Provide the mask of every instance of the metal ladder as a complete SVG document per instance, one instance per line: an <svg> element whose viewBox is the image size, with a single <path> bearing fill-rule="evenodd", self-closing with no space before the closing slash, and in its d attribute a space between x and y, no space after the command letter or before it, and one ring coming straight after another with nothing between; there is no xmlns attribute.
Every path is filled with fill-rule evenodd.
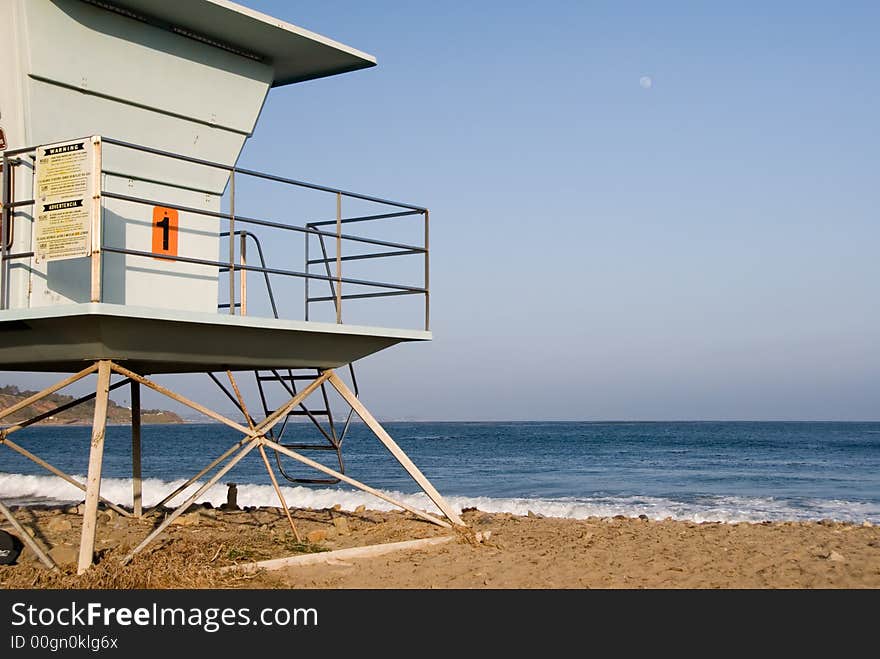
<svg viewBox="0 0 880 659"><path fill-rule="evenodd" d="M278 431L270 430L270 438L289 449L299 451L333 451L336 455L340 473L345 473L345 467L342 455L342 444L349 430L353 416L353 410L349 411L341 428L330 407L326 383L322 383L320 389L324 407L320 409L309 409L304 402L287 414ZM272 370L268 372L254 371L264 412L267 417L273 413L266 396L266 383L280 383L290 398L297 394L297 381L311 382L321 371L315 368L314 373L307 373L308 369L289 369L283 372ZM290 432L290 417L306 417L318 429L325 442L284 442L285 431ZM301 484L335 484L340 481L336 478L306 478L293 476L285 470L280 454L276 451L275 456L280 473L289 482ZM348 364L356 396L358 392L353 366Z"/></svg>
<svg viewBox="0 0 880 659"><path fill-rule="evenodd" d="M342 444L350 428L354 410L350 409L343 424L334 418L326 383L322 383L320 387L323 409L310 409L305 401L286 415L279 429L272 429L267 434L272 440L291 450L301 451L335 452L340 474L345 474L345 466L342 454ZM255 370L254 374L264 414L266 418L274 412L269 401L268 390L270 383L281 384L288 398L296 395L298 382L312 382L320 373L320 369L273 369L268 371ZM306 442L284 442L284 434L291 433L289 421L293 417L306 417L319 432L324 441ZM338 478L305 478L292 475L285 469L279 452L275 450L275 458L280 473L287 481L297 484L336 484L340 482ZM266 269L266 262L260 242L256 235L246 230L234 232L244 240L251 237L256 247L262 268ZM279 315L268 273L263 271L264 278L273 315L278 320ZM354 368L351 362L348 367L354 394L360 396ZM334 284L330 281L331 291L335 297ZM323 237L319 236L324 251ZM220 305L226 309L230 305Z"/></svg>

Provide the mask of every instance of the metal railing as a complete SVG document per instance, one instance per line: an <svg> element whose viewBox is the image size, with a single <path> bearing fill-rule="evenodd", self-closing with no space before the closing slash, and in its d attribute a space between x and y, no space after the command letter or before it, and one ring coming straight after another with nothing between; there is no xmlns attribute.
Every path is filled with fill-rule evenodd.
<svg viewBox="0 0 880 659"><path fill-rule="evenodd" d="M217 219L228 224L217 239L228 238L228 257L214 259L136 249L105 243L103 227L93 227L102 238L92 255L94 269L101 270L101 253L111 253L139 257L162 259L218 268L218 276L228 274L228 302L218 301L218 309L228 309L230 314L247 314L247 273L263 274L273 315L279 317L279 308L270 283L270 275L299 279L304 281L304 320L310 320L311 305L330 302L334 308L336 323L343 323L343 301L409 295L424 296L424 330L430 329L429 250L429 210L423 207L187 156L102 136L96 143L98 161L102 163L100 150L112 146L228 173L226 213L163 200L124 194L100 187L101 206L108 199L148 206L168 208L179 212ZM236 186L243 179L251 179L335 196L335 219L306 221L297 224L240 214L236 202ZM34 160L36 147L28 147L2 153L2 218L0 232L0 308L8 308L8 262L33 257L34 251L13 252L13 218L23 207L34 206L34 199L16 200L14 171L19 166ZM355 261L390 259L410 256L422 259L420 285L345 276L343 264ZM243 225L254 230L279 231L303 236L303 268L269 267L258 238L253 231L242 229ZM410 244L344 231L343 227L360 223L378 222L422 216L422 244ZM375 205L377 212L346 217L342 212L345 200ZM101 175L139 180L168 186L172 185L99 167ZM247 263L247 238L254 240L260 257L259 265ZM327 282L330 295L316 295L310 286L312 281ZM92 301L102 301L100 275L96 286L93 274ZM348 245L378 249L364 253L344 251ZM312 240L320 246L320 258L312 257ZM236 236L241 244L236 252ZM324 230L331 225L336 230Z"/></svg>

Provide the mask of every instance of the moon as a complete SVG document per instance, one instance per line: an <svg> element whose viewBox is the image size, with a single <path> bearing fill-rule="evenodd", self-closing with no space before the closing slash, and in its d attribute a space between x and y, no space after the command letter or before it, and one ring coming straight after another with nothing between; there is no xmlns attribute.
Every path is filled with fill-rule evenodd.
<svg viewBox="0 0 880 659"><path fill-rule="evenodd" d="M649 76L642 76L639 80L639 85L644 89L651 89L653 85L653 79Z"/></svg>

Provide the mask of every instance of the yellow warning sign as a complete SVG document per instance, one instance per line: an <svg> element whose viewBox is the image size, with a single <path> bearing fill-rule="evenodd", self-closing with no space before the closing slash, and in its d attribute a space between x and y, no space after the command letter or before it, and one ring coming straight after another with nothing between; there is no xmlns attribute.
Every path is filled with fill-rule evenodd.
<svg viewBox="0 0 880 659"><path fill-rule="evenodd" d="M41 146L37 149L34 180L35 201L34 250L37 261L52 261L88 256L91 252L91 233L93 209L94 178L93 173L93 147L89 138L70 142Z"/></svg>

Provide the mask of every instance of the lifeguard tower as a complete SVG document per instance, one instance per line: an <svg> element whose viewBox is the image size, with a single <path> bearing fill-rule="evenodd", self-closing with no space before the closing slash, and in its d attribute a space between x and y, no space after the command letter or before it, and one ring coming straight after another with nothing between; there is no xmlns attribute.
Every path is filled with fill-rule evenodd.
<svg viewBox="0 0 880 659"><path fill-rule="evenodd" d="M464 523L359 400L351 363L400 342L429 340L428 209L235 166L271 88L373 67L373 57L338 42L224 0L8 0L0 5L5 65L0 86L0 148L2 152L2 219L0 234L0 370L71 373L67 378L0 413L1 419L85 377L96 375L95 392L63 407L96 400L87 481L82 483L15 443L9 436L59 411L54 410L0 430L0 443L27 457L86 492L78 568L81 573L93 562L98 501L126 515L141 516L140 387L145 386L240 432L242 438L157 505L162 505L203 477L208 478L124 559L130 560L251 451L258 450L295 534L296 530L267 452L317 471L315 479L285 475L295 482L345 482L442 526ZM436 505L446 520L404 504L346 475L340 456L338 469L305 455L311 451L339 452L353 412L363 420ZM130 386L132 409L133 507L130 511L99 496L108 391ZM241 423L157 384L150 376L168 373L208 373L244 416ZM349 322L349 305L370 304L391 298L420 300L419 327L406 329ZM285 443L282 430L292 415L308 417L320 431L319 443ZM261 405L247 406L234 373L254 372ZM334 424L327 391L342 397L349 409L345 423ZM386 268L387 277L361 276L363 266ZM284 391L281 402L270 402L269 385ZM289 202L292 191L311 195L309 202ZM323 400L320 410L306 404L312 393ZM351 386L336 372L340 367L351 371ZM417 239L394 240L396 228ZM395 308L393 325L403 325Z"/></svg>

